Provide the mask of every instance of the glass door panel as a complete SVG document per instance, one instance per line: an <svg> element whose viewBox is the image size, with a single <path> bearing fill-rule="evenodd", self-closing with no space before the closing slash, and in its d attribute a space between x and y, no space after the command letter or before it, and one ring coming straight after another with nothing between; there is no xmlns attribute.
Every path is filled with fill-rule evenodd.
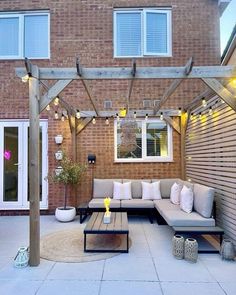
<svg viewBox="0 0 236 295"><path fill-rule="evenodd" d="M18 200L18 168L19 162L18 153L19 149L18 144L18 127L4 127L4 179L3 186L4 184L3 195L3 201L6 202L17 202Z"/></svg>

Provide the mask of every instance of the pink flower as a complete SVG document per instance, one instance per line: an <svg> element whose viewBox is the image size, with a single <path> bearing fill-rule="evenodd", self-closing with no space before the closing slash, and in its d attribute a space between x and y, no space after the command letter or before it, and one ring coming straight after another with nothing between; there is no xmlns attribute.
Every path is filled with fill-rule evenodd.
<svg viewBox="0 0 236 295"><path fill-rule="evenodd" d="M11 151L9 150L5 150L4 153L4 157L6 160L10 160L11 156Z"/></svg>

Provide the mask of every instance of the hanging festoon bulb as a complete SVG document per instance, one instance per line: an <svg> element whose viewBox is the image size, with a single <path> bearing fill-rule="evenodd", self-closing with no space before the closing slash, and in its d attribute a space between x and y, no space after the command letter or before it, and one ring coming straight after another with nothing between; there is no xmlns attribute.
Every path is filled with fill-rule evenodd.
<svg viewBox="0 0 236 295"><path fill-rule="evenodd" d="M199 113L199 117L201 120L202 115L200 111Z"/></svg>
<svg viewBox="0 0 236 295"><path fill-rule="evenodd" d="M145 120L148 120L148 114L145 115Z"/></svg>
<svg viewBox="0 0 236 295"><path fill-rule="evenodd" d="M138 118L137 117L137 113L138 112L134 111L134 119Z"/></svg>
<svg viewBox="0 0 236 295"><path fill-rule="evenodd" d="M64 114L62 114L61 119L62 123L63 122L65 121L65 117Z"/></svg>
<svg viewBox="0 0 236 295"><path fill-rule="evenodd" d="M180 107L179 106L178 113L180 117L182 113L182 108Z"/></svg>
<svg viewBox="0 0 236 295"><path fill-rule="evenodd" d="M203 97L202 100L202 106L205 107L207 106L207 103L205 97Z"/></svg>
<svg viewBox="0 0 236 295"><path fill-rule="evenodd" d="M161 112L160 115L160 120L163 120L163 112Z"/></svg>
<svg viewBox="0 0 236 295"><path fill-rule="evenodd" d="M209 111L210 116L213 112L212 107L213 106L210 106Z"/></svg>
<svg viewBox="0 0 236 295"><path fill-rule="evenodd" d="M23 83L27 83L29 79L29 75L27 73L26 75L21 78L21 79Z"/></svg>
<svg viewBox="0 0 236 295"><path fill-rule="evenodd" d="M50 105L47 105L46 110L49 111L50 111Z"/></svg>
<svg viewBox="0 0 236 295"><path fill-rule="evenodd" d="M190 118L193 119L194 115L195 114L191 113Z"/></svg>
<svg viewBox="0 0 236 295"><path fill-rule="evenodd" d="M55 111L54 118L57 120L59 118L58 113L59 112Z"/></svg>
<svg viewBox="0 0 236 295"><path fill-rule="evenodd" d="M118 123L120 120L120 118L118 113L116 113L116 118Z"/></svg>
<svg viewBox="0 0 236 295"><path fill-rule="evenodd" d="M95 126L96 122L95 116L93 116L93 117L92 122Z"/></svg>
<svg viewBox="0 0 236 295"><path fill-rule="evenodd" d="M56 107L59 103L59 98L57 96L54 100L54 104Z"/></svg>
<svg viewBox="0 0 236 295"><path fill-rule="evenodd" d="M79 119L80 119L81 115L80 116L80 112L78 108L76 111L76 118Z"/></svg>
<svg viewBox="0 0 236 295"><path fill-rule="evenodd" d="M108 125L109 125L109 121L108 117L106 117L105 124Z"/></svg>

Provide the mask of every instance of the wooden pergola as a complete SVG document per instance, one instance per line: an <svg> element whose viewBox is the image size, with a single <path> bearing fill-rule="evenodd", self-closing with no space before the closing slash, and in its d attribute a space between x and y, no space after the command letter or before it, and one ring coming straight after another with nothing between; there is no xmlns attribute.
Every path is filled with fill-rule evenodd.
<svg viewBox="0 0 236 295"><path fill-rule="evenodd" d="M185 136L186 128L190 112L194 105L198 103L201 98L216 94L222 99L236 112L236 98L227 88L227 80L230 78L236 78L236 66L193 66L193 59L190 58L186 65L181 67L137 67L134 59L130 67L96 68L85 68L80 65L78 58L74 68L40 68L26 59L24 68L16 68L16 74L20 79L28 74L29 80L29 118L30 122L29 133L29 163L30 213L30 266L38 266L40 262L40 200L39 196L40 188L39 157L39 125L40 113L74 80L80 80L83 85L94 110L81 115L81 119L77 119L73 109L66 101L62 100L63 107L67 108L70 127L72 134L73 157L76 161L76 135L92 120L93 116L98 117L110 117L114 115L114 112L100 111L97 108L91 95L87 80L129 80L129 86L127 98L127 107L129 104L134 81L140 79L173 79L173 81L165 91L160 101L159 105L152 110L136 110L139 116L145 116L146 113L151 116L160 115L160 110L163 105L185 79L200 79L207 85L209 89L194 98L192 102L182 108L184 111L181 115L180 126L170 117L178 115L178 111L169 110L164 113L164 120L170 124L181 136L181 176L185 180ZM40 94L40 83L47 89L46 93L42 96ZM55 80L56 81L52 86L48 86L47 80Z"/></svg>

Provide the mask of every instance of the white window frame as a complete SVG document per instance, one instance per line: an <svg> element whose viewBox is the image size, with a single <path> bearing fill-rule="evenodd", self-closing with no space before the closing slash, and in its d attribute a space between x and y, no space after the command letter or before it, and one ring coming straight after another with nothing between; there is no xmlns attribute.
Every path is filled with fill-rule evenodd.
<svg viewBox="0 0 236 295"><path fill-rule="evenodd" d="M139 8L141 9L115 9L113 12L113 48L114 48L113 52L114 58L118 58L145 57L172 57L172 14L171 9L143 9ZM121 56L117 54L117 14L120 13L138 13L136 12L140 12L141 16L141 55ZM147 52L146 47L146 13L149 13L147 12L158 13L166 13L167 17L167 52L165 53L153 53Z"/></svg>
<svg viewBox="0 0 236 295"><path fill-rule="evenodd" d="M114 162L118 163L147 162L173 162L173 138L172 127L167 123L166 122L167 126L168 148L168 156L147 156L146 132L146 124L149 123L163 122L162 120L158 119L152 119L144 120L146 119L142 120L137 120L137 122L141 122L142 126L142 158L118 158L117 155L118 150L117 147L117 120L114 120Z"/></svg>
<svg viewBox="0 0 236 295"><path fill-rule="evenodd" d="M46 12L28 12L26 13L0 13L0 18L18 18L19 20L19 42L18 46L19 54L17 55L11 55L1 56L0 54L0 60L8 60L23 59L26 57L30 59L36 59L34 60L41 59L50 59L50 13ZM25 45L24 38L24 17L27 16L45 16L45 14L48 18L48 52L47 56L34 57L28 56L24 56L24 49Z"/></svg>

